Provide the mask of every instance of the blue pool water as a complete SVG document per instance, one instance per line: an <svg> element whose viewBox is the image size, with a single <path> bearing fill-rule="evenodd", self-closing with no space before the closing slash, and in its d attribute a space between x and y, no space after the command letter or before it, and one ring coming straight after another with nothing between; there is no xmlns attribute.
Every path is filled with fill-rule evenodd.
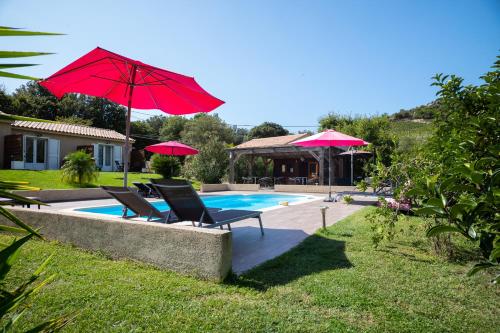
<svg viewBox="0 0 500 333"><path fill-rule="evenodd" d="M223 195L201 196L202 202L208 207L227 209L260 210L279 205L280 202L285 201L292 203L313 198L309 196L297 195L265 194L252 194L248 195L238 194L232 195ZM122 205L113 205L109 206L91 207L86 208L76 209L76 211L86 212L110 215L121 216L123 207ZM169 207L164 200L150 202L159 210L162 211L168 210Z"/></svg>

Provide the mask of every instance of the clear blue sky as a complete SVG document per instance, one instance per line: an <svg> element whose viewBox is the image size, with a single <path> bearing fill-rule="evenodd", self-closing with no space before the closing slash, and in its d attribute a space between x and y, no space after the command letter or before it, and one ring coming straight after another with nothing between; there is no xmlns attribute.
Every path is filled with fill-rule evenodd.
<svg viewBox="0 0 500 333"><path fill-rule="evenodd" d="M350 115L390 113L429 102L434 98L435 88L430 87L430 77L437 72L454 73L464 77L467 83L479 83L478 77L486 71L500 52L500 1L491 0L449 1L368 1L109 1L28 1L0 0L0 25L63 33L68 35L55 37L5 37L1 39L0 50L50 51L57 54L29 59L43 65L16 71L44 78L97 46L105 48L153 65L195 77L200 84L214 95L226 101L216 112L230 124L258 124L264 121L272 121L287 125L316 125L319 118L331 111ZM5 78L2 82L10 93L24 82ZM139 111L143 113L162 113L157 111ZM135 119L148 117L137 113Z"/></svg>

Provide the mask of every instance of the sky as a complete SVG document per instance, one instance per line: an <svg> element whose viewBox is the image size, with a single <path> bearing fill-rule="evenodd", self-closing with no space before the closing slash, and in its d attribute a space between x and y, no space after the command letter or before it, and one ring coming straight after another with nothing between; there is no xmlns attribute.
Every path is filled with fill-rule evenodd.
<svg viewBox="0 0 500 333"><path fill-rule="evenodd" d="M28 60L41 66L11 71L38 77L46 77L98 46L158 67L195 77L202 87L227 103L215 110L227 123L234 125L257 125L267 120L291 127L292 131L317 126L319 118L331 112L352 116L392 113L430 102L435 98L436 88L430 86L432 76L437 73L456 74L464 78L467 84L480 84L479 77L487 71L500 53L500 0L438 1L431 0L327 1L280 1L276 0L222 1L212 0L188 1L122 1L100 0L72 1L0 0L0 25L24 28L37 31L62 32L64 36L38 37L3 37L0 41L0 49L22 51L45 51L56 53L48 56L20 59L19 63ZM1 78L0 83L11 93L26 81ZM163 112L147 110L134 110L132 119L141 120Z"/></svg>

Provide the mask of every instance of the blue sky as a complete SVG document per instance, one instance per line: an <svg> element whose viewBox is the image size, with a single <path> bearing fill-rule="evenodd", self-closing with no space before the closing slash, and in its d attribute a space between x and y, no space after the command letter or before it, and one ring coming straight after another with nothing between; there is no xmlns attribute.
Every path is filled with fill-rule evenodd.
<svg viewBox="0 0 500 333"><path fill-rule="evenodd" d="M66 36L1 38L0 48L10 50L49 51L57 54L30 59L41 66L16 71L44 78L97 46L110 50L153 65L195 77L202 86L227 103L215 111L230 124L258 124L264 121L272 121L287 125L316 125L319 118L329 112L354 115L390 113L429 102L434 98L436 88L430 87L431 76L437 72L452 73L465 77L466 83L479 83L479 78L491 65L500 51L500 0L450 1L236 1L34 1L0 0L0 25L28 28L32 30L63 32ZM4 79L0 81L10 93L24 81ZM158 111L139 111L133 119L143 119L149 114L162 114Z"/></svg>

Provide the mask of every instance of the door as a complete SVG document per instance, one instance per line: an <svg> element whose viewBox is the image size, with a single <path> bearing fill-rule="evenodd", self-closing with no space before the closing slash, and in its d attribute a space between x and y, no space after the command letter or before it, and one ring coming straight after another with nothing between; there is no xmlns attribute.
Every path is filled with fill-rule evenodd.
<svg viewBox="0 0 500 333"><path fill-rule="evenodd" d="M25 169L36 170L43 170L47 168L47 139L35 137L25 136L24 162L25 160L24 167Z"/></svg>
<svg viewBox="0 0 500 333"><path fill-rule="evenodd" d="M109 145L98 144L97 155L97 165L100 167L101 171L112 171L113 169L113 146Z"/></svg>
<svg viewBox="0 0 500 333"><path fill-rule="evenodd" d="M309 179L313 178L317 178L318 176L318 163L315 161L310 161L308 165L308 177Z"/></svg>
<svg viewBox="0 0 500 333"><path fill-rule="evenodd" d="M48 169L56 170L59 169L60 165L60 141L56 139L48 139Z"/></svg>
<svg viewBox="0 0 500 333"><path fill-rule="evenodd" d="M113 169L118 172L122 165L122 147L118 145L114 145L113 148Z"/></svg>

